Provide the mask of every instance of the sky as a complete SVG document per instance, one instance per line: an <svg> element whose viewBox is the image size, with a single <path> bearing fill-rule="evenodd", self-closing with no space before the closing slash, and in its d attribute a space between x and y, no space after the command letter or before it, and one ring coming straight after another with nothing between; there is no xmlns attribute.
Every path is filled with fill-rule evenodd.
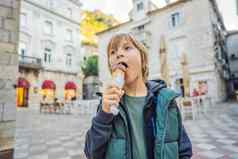
<svg viewBox="0 0 238 159"><path fill-rule="evenodd" d="M93 10L98 9L104 12L104 13L111 14L117 19L121 22L124 22L128 20L129 19L128 16L129 11L132 9L132 0L81 0L81 1L83 5L83 9ZM235 13L234 15L235 9L235 4L233 4L233 1L235 0L217 0L217 2L224 18L225 24L228 30L233 30L238 29L238 15L237 17ZM159 6L164 4L164 0L152 0L152 2ZM231 8L233 8L233 11L231 11ZM170 0L172 1L174 0Z"/></svg>
<svg viewBox="0 0 238 159"><path fill-rule="evenodd" d="M119 21L124 22L128 20L129 19L128 14L129 12L132 8L132 0L81 0L81 2L83 5L83 9L93 10L97 9L101 10L106 13L111 14L116 17ZM159 6L160 4L162 5L164 4L164 0L152 0L153 3ZM175 0L170 0L173 1Z"/></svg>
<svg viewBox="0 0 238 159"><path fill-rule="evenodd" d="M112 4L112 0L84 0L82 1L81 1L83 5L83 9L93 10L98 9L104 12L104 13L111 14L118 19L118 20L123 22L128 20L128 13L132 7L132 2L129 0L113 0L113 2Z"/></svg>
<svg viewBox="0 0 238 159"><path fill-rule="evenodd" d="M218 6L223 17L225 25L228 30L238 30L238 13L237 9L238 4L236 4L236 0L217 0Z"/></svg>

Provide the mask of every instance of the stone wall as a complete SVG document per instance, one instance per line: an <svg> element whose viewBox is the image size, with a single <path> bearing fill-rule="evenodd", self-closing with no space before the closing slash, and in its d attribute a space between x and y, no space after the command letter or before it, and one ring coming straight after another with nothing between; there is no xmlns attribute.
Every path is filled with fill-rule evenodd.
<svg viewBox="0 0 238 159"><path fill-rule="evenodd" d="M18 68L18 56L17 52L18 36L19 20L19 16L20 0L0 0L0 158L13 158L8 154L12 155L14 143L15 126L16 116L16 92L15 87Z"/></svg>

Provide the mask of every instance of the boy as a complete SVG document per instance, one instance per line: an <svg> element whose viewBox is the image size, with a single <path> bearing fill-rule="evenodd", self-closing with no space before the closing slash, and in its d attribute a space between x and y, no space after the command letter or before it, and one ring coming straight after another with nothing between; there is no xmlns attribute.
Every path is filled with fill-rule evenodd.
<svg viewBox="0 0 238 159"><path fill-rule="evenodd" d="M178 95L171 90L167 88L165 83L161 80L155 81L147 81L148 75L148 62L146 48L129 34L118 34L110 40L107 51L109 68L111 73L117 69L121 69L125 74L125 80L124 87L121 89L111 83L104 92L101 102L99 106L97 115L93 119L91 127L87 133L85 148L85 153L88 159L190 159L192 155L192 145L182 124L180 113L175 100ZM119 113L118 115L113 115L110 110L111 105L118 105Z"/></svg>

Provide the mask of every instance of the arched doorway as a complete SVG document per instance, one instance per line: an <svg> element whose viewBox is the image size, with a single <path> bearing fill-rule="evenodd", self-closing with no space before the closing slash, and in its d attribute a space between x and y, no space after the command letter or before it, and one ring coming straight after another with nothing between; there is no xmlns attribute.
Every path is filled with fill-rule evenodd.
<svg viewBox="0 0 238 159"><path fill-rule="evenodd" d="M28 107L29 92L30 84L27 80L21 77L19 79L18 77L17 88L17 93L16 91L17 97L17 106L20 107Z"/></svg>
<svg viewBox="0 0 238 159"><path fill-rule="evenodd" d="M66 100L76 99L77 86L76 85L73 81L70 81L65 84L65 89L64 93L65 99Z"/></svg>
<svg viewBox="0 0 238 159"><path fill-rule="evenodd" d="M47 100L51 100L52 101L55 97L56 86L55 83L51 80L45 80L42 84L42 96L45 96Z"/></svg>

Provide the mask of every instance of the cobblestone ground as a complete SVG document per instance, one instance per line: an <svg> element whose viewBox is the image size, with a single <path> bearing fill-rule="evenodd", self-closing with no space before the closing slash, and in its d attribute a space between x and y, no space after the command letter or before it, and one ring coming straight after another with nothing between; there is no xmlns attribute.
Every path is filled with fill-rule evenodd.
<svg viewBox="0 0 238 159"><path fill-rule="evenodd" d="M18 109L17 116L16 141L15 148L15 159L85 159L83 152L84 142L85 138L85 134L90 125L92 116L95 112L94 105L89 106L87 102L87 106L83 107L77 107L72 110L72 114L56 114L42 113L40 114L38 109L33 109L29 108L25 109Z"/></svg>
<svg viewBox="0 0 238 159"><path fill-rule="evenodd" d="M194 154L193 158L196 159L238 159L238 103L225 103L218 105L207 113L206 115L201 117L199 120L189 121L185 121L185 126L187 130L192 141Z"/></svg>
<svg viewBox="0 0 238 159"><path fill-rule="evenodd" d="M85 134L90 125L92 116L91 113L95 114L94 110L95 106L89 106L77 107L72 110L73 114L40 114L38 109L32 109L30 108L18 110L17 117L16 143L15 148L15 159L84 159L85 157L83 153ZM193 144L194 154L193 159L238 159L238 103L225 103L216 106L205 115L200 116L200 118L196 120L186 120L184 123Z"/></svg>

